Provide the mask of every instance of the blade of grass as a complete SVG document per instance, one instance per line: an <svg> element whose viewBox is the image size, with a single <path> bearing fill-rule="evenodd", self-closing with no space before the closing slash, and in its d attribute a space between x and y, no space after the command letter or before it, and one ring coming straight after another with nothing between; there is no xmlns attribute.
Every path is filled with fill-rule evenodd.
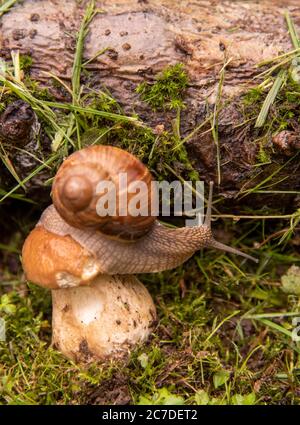
<svg viewBox="0 0 300 425"><path fill-rule="evenodd" d="M109 47L105 47L107 48L102 49L97 52L96 53L95 55L86 61L82 63L82 67L84 67L93 61L98 57L105 53L108 49L109 51Z"/></svg>
<svg viewBox="0 0 300 425"><path fill-rule="evenodd" d="M290 219L290 228L283 234L278 243L278 244L282 244L283 242L288 240L294 233L300 221L300 209L299 209L293 213Z"/></svg>
<svg viewBox="0 0 300 425"><path fill-rule="evenodd" d="M288 317L299 316L300 312L281 312L277 313L271 313L253 314L253 315L251 314L243 316L242 319L264 319L271 318Z"/></svg>
<svg viewBox="0 0 300 425"><path fill-rule="evenodd" d="M92 0L88 5L81 23L79 31L77 37L76 47L73 65L72 72L72 80L73 104L78 103L80 96L81 87L80 85L80 81L82 66L82 61L84 45L84 41L89 31L88 27L91 22L98 12L98 10L95 10L95 4L94 0Z"/></svg>
<svg viewBox="0 0 300 425"><path fill-rule="evenodd" d="M14 199L26 202L32 204L36 204L36 202L30 199L27 199L24 194L12 194L10 197ZM0 188L0 196L4 196L8 193L6 191Z"/></svg>
<svg viewBox="0 0 300 425"><path fill-rule="evenodd" d="M31 173L25 178L23 179L21 183L24 184L30 180L30 179L36 175L42 170L57 159L60 156L57 154L51 157L46 161L38 167ZM21 185L22 184L18 184L8 192L0 199L0 203L2 202L7 198L11 196Z"/></svg>
<svg viewBox="0 0 300 425"><path fill-rule="evenodd" d="M266 220L264 219L273 219L271 220L278 219L280 220L285 219L290 219L292 218L294 214L278 215L242 215L224 214L221 214L217 215L212 215L212 218L216 219L219 218L230 218L237 221L241 219L247 219L247 220L251 219L255 220L260 219Z"/></svg>
<svg viewBox="0 0 300 425"><path fill-rule="evenodd" d="M274 102L281 88L287 77L287 71L283 70L281 70L277 76L273 84L273 85L268 93L267 97L266 97L256 121L255 126L257 128L259 128L263 126L265 122L270 109L270 108Z"/></svg>
<svg viewBox="0 0 300 425"><path fill-rule="evenodd" d="M71 80L72 88L72 105L79 105L81 93L81 86L80 82L81 76L84 45L84 41L89 31L88 27L91 22L98 12L98 10L95 10L95 1L91 0L87 7L83 18L80 27L79 31L77 35L76 46L73 64L72 71L72 76ZM76 117L76 113L73 113L73 118L70 122L71 126L75 125L76 129L78 149L82 148L81 147L80 124Z"/></svg>
<svg viewBox="0 0 300 425"><path fill-rule="evenodd" d="M21 251L17 249L17 248L0 243L0 250L6 251L11 253L15 253L19 254L20 252Z"/></svg>
<svg viewBox="0 0 300 425"><path fill-rule="evenodd" d="M6 153L4 154L3 155L0 151L0 157L3 163L8 170L21 187L25 190L25 187L19 177L11 161Z"/></svg>
<svg viewBox="0 0 300 425"><path fill-rule="evenodd" d="M76 106L71 104L65 103L61 103L48 101L44 101L44 103L49 106L54 108L65 109L72 111L77 111L83 114L88 114L100 116L107 119L114 121L121 121L133 124L139 127L146 127L143 123L136 118L109 112L103 111L98 110L93 108L87 107Z"/></svg>
<svg viewBox="0 0 300 425"><path fill-rule="evenodd" d="M220 72L220 79L218 85L216 101L214 105L213 118L212 116L211 125L212 136L216 146L217 166L217 180L219 186L221 182L221 168L220 147L218 129L218 118L221 107L221 100L225 75L226 66L231 62L231 58L225 62Z"/></svg>
<svg viewBox="0 0 300 425"><path fill-rule="evenodd" d="M205 345L220 328L225 322L230 320L233 317L240 313L239 309L238 311L235 311L231 314L223 319L214 329L209 335L204 342Z"/></svg>
<svg viewBox="0 0 300 425"><path fill-rule="evenodd" d="M63 86L68 93L72 96L73 94L71 88L63 81L58 77L52 73L47 71L42 71L43 74L50 77L54 79Z"/></svg>
<svg viewBox="0 0 300 425"><path fill-rule="evenodd" d="M47 104L47 102L35 98L32 94L22 82L18 82L13 76L9 76L9 79L5 76L0 74L0 81L6 86L21 99L30 104L30 105L39 116L46 120L46 122L50 125L57 131L62 132L67 141L74 147L74 142L70 139L62 127L57 124L57 117L56 115Z"/></svg>
<svg viewBox="0 0 300 425"><path fill-rule="evenodd" d="M281 61L281 59L283 59L289 56L295 56L300 53L300 46L299 48L295 48L295 49L288 52L286 52L270 59L265 60L260 62L255 66L260 67L261 67L277 61Z"/></svg>
<svg viewBox="0 0 300 425"><path fill-rule="evenodd" d="M15 51L12 51L11 54L14 70L14 75L15 79L19 82L21 82L21 76L20 61L20 57L19 50Z"/></svg>
<svg viewBox="0 0 300 425"><path fill-rule="evenodd" d="M300 47L300 42L296 29L288 11L286 11L285 14L285 18L287 23L288 29L293 45L295 49L299 49Z"/></svg>
<svg viewBox="0 0 300 425"><path fill-rule="evenodd" d="M264 186L267 182L272 181L273 177L276 175L285 167L292 161L294 161L300 152L299 150L293 157L289 158L285 163L281 165L272 173L262 181L259 183L253 188L251 188L246 190L242 190L239 194L244 195L239 198L241 199L246 196L247 196L252 193L256 193L256 191ZM281 182L282 181L288 178L288 176L281 178ZM269 187L277 183L279 182L272 183Z"/></svg>
<svg viewBox="0 0 300 425"><path fill-rule="evenodd" d="M292 332L289 331L280 325L271 321L267 319L256 319L265 325L275 330L276 330L292 339Z"/></svg>
<svg viewBox="0 0 300 425"><path fill-rule="evenodd" d="M213 115L214 114L210 114L203 122L196 127L184 138L177 144L176 145L172 150L178 149L180 146L188 141L197 134L198 131L206 125L211 122ZM211 129L208 130L211 131Z"/></svg>
<svg viewBox="0 0 300 425"><path fill-rule="evenodd" d="M258 74L254 77L254 80L261 79L262 77L266 77L269 78L273 75L276 70L281 69L286 65L290 64L296 55L295 56L289 57L288 57L280 62L275 64L271 67L264 71Z"/></svg>
<svg viewBox="0 0 300 425"><path fill-rule="evenodd" d="M16 4L19 0L8 0L4 2L0 7L0 18L4 13L8 12L10 8Z"/></svg>
<svg viewBox="0 0 300 425"><path fill-rule="evenodd" d="M21 152L23 152L23 154L29 156L35 160L36 161L42 164L45 164L43 160L41 159L36 155L35 155L27 150L21 148L15 147L14 146L14 150ZM44 166L50 170L52 169L51 166L47 165Z"/></svg>
<svg viewBox="0 0 300 425"><path fill-rule="evenodd" d="M20 179L9 157L9 156L5 150L0 140L0 157L4 165L8 170L14 178L21 186L25 191L25 188Z"/></svg>

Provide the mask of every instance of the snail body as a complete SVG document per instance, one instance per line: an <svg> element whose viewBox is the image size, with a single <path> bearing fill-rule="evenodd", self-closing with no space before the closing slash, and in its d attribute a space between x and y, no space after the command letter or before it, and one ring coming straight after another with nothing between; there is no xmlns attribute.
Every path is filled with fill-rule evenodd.
<svg viewBox="0 0 300 425"><path fill-rule="evenodd" d="M99 181L108 180L113 182L117 188L117 197L121 196L118 184L118 176L122 173L127 173L129 183L138 180L145 182L148 190L144 205L148 208L154 195L151 185L152 177L148 169L134 156L120 149L110 146L93 146L74 153L62 164L55 178L52 190L53 204L43 214L38 224L54 234L62 236L70 236L94 256L97 262L97 266L102 273L111 274L123 274L157 272L173 268L181 264L193 255L199 249L205 247L213 247L241 255L248 258L254 259L235 249L224 245L214 240L210 226L211 198L205 223L199 226L170 229L160 224L155 216L118 216L118 210L116 216L99 217L95 207L98 197L96 187ZM131 194L127 193L127 200L129 203Z"/></svg>
<svg viewBox="0 0 300 425"><path fill-rule="evenodd" d="M57 212L53 206L49 206L44 212L37 226L41 226L50 232L60 236L71 236L74 240L82 245L85 249L93 254L102 273L111 274L132 274L157 272L174 268L181 264L193 255L196 251L210 243L212 237L210 229L206 226L192 227L185 227L174 230L166 227L160 224L157 220L150 230L141 238L133 242L127 243L117 238L111 238L101 232L90 229L81 229L75 228L66 223Z"/></svg>
<svg viewBox="0 0 300 425"><path fill-rule="evenodd" d="M131 180L140 179L150 186L152 178L147 168L131 155L117 148L106 146L93 146L72 154L59 169L52 188L53 204L45 210L32 233L28 236L23 249L24 268L31 281L43 281L45 286L53 288L83 285L87 285L99 274L116 275L158 272L176 267L191 257L198 250L205 247L211 247L236 254L255 261L254 258L232 247L227 246L214 239L211 230L212 184L210 190L206 219L203 225L171 229L159 223L155 216L98 216L96 209L98 197L96 187L102 179L116 180L118 173L127 170ZM30 273L25 268L34 251L38 255L42 237L44 241L41 260ZM145 201L146 207L150 201L153 193L149 193ZM78 263L78 256L82 261ZM51 262L49 258L51 251Z"/></svg>

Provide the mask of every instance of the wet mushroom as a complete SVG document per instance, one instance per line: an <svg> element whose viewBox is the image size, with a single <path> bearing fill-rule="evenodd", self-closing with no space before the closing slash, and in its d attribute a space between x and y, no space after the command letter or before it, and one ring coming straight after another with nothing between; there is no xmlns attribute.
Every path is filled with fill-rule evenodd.
<svg viewBox="0 0 300 425"><path fill-rule="evenodd" d="M156 317L156 311L151 297L147 290L134 275L110 275L102 274L96 258L70 236L60 236L46 230L41 225L37 225L25 242L23 250L23 265L28 279L46 288L52 289L52 297L53 309L52 324L53 330L52 341L53 345L67 356L76 361L122 355L127 352L131 346L147 339L153 328Z"/></svg>

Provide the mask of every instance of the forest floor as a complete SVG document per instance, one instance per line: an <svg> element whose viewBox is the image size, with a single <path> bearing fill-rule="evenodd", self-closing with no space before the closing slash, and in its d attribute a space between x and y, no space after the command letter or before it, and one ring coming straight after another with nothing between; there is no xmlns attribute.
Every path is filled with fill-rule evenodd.
<svg viewBox="0 0 300 425"><path fill-rule="evenodd" d="M107 404L139 403L146 404L271 404L298 404L300 400L300 372L299 361L300 345L292 339L293 318L299 316L299 296L287 294L282 290L281 278L289 265L300 263L300 256L290 248L281 249L275 244L268 243L258 251L261 263L257 266L210 250L197 254L187 263L171 272L143 276L142 280L152 294L158 313L158 324L149 341L133 351L125 361L76 365L51 347L51 292L27 283L21 273L13 274L9 269L16 267L17 254L6 254L5 268L1 267L1 287L2 295L0 305L1 316L6 322L7 337L5 342L0 343L0 364L1 378L0 397L1 403L18 404L74 404L78 403Z"/></svg>

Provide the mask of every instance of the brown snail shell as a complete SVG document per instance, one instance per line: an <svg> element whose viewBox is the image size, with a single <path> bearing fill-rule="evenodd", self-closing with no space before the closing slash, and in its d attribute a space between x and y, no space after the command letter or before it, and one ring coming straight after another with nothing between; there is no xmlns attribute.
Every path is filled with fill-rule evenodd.
<svg viewBox="0 0 300 425"><path fill-rule="evenodd" d="M71 226L82 229L86 228L98 230L105 234L127 240L132 240L140 238L150 230L157 217L151 215L151 208L154 191L151 185L152 177L150 172L144 164L128 152L112 146L97 145L85 148L70 155L62 164L55 177L52 189L52 196L54 205L61 217ZM119 201L124 189L120 188L119 181L120 172L127 175L127 205L137 193L128 193L128 188L131 183L142 180L147 186L147 198L139 208L143 211L143 215L132 216L128 213L121 212L119 208L124 208ZM104 181L113 182L117 191L111 193L112 196L116 195L116 210L113 216L109 215L103 216L99 215L96 208L100 199L104 192L97 193L98 184ZM109 188L106 193L110 194Z"/></svg>

